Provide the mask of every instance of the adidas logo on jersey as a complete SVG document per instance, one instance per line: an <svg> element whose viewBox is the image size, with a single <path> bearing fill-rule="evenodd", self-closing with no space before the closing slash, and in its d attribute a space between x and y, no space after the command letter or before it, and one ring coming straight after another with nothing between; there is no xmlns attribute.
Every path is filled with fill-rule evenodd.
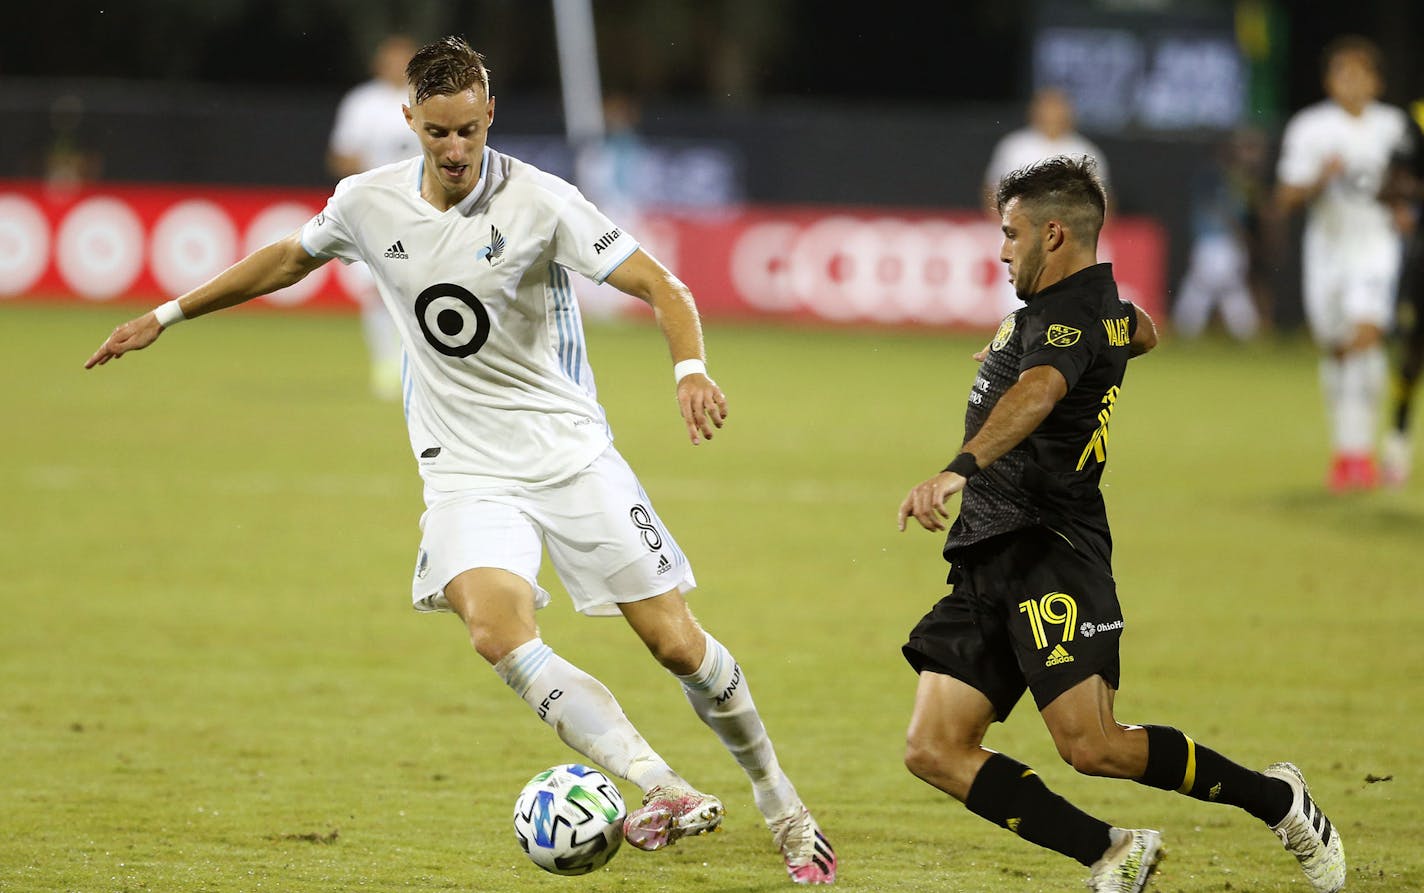
<svg viewBox="0 0 1424 893"><path fill-rule="evenodd" d="M400 240L398 240L384 252L384 257L388 259L409 259L409 255L406 252Z"/></svg>
<svg viewBox="0 0 1424 893"><path fill-rule="evenodd" d="M1074 660L1073 656L1066 651L1061 643L1056 645L1048 657L1045 663L1045 667L1051 667L1071 662Z"/></svg>

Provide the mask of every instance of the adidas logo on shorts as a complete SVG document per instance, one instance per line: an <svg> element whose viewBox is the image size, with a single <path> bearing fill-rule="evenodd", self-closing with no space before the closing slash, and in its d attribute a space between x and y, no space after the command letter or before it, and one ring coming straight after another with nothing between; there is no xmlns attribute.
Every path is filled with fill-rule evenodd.
<svg viewBox="0 0 1424 893"><path fill-rule="evenodd" d="M660 554L656 574L661 575L672 569L672 565L665 555Z"/></svg>
<svg viewBox="0 0 1424 893"><path fill-rule="evenodd" d="M1066 651L1061 643L1056 645L1048 657L1045 663L1045 667L1051 667L1071 662L1074 660L1073 656Z"/></svg>

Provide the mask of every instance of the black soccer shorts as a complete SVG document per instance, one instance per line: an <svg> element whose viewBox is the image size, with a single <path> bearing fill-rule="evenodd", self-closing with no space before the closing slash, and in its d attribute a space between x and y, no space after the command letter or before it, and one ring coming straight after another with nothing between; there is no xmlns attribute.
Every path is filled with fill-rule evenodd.
<svg viewBox="0 0 1424 893"><path fill-rule="evenodd" d="M994 707L997 722L1005 720L1026 689L1031 690L1040 711L1069 688L1095 675L1101 675L1114 690L1119 686L1119 646L1123 620L1113 578L1101 560L1076 551L1061 535L1039 526L1001 535L956 553L948 579L953 589L916 624L902 653L917 673L926 670L952 676L984 694Z"/></svg>

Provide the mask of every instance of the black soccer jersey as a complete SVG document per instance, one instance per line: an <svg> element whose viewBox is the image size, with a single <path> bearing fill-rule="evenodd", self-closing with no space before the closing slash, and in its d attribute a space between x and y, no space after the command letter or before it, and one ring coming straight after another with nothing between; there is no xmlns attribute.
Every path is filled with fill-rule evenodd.
<svg viewBox="0 0 1424 893"><path fill-rule="evenodd" d="M1108 443L1108 424L1122 384L1137 318L1133 305L1119 298L1110 265L1104 262L1077 272L1031 297L1025 306L1004 319L972 386L965 418L965 442L976 434L1003 393L1016 383L1021 373L1035 366L1053 365L1066 379L1068 391L1047 417L1025 440L970 479L962 494L961 512L949 531L945 556L952 561L954 551L1003 533L1040 525L1061 534L1076 548L1111 564L1111 538L1100 486Z"/></svg>

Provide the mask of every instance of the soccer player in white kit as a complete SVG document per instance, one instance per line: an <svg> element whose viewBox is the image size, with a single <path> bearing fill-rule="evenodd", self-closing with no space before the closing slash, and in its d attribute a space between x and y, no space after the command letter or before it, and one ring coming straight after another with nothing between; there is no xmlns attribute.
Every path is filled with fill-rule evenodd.
<svg viewBox="0 0 1424 893"><path fill-rule="evenodd" d="M374 52L371 65L372 77L348 91L339 103L331 132L326 159L329 172L339 179L412 157L421 150L417 139L399 112L406 101L405 67L419 45L405 34L391 34L382 39ZM356 262L344 279L360 303L363 332L370 356L370 384L373 394L383 400L399 400L402 389L402 350L400 334L382 302L364 263Z"/></svg>
<svg viewBox="0 0 1424 893"><path fill-rule="evenodd" d="M1073 104L1068 94L1058 87L1043 87L1034 92L1028 108L1028 125L1005 134L996 144L985 172L983 189L985 205L997 224L1000 218L996 200L998 186L1003 177L1010 172L1042 160L1060 155L1092 157L1096 162L1099 179L1106 187L1109 182L1107 162L1100 148L1076 130Z"/></svg>
<svg viewBox="0 0 1424 893"><path fill-rule="evenodd" d="M1376 101L1383 87L1378 48L1365 38L1349 36L1335 40L1324 52L1324 84L1328 98L1296 113L1286 125L1278 168L1277 201L1284 212L1308 208L1302 251L1304 308L1314 338L1321 349L1320 380L1331 425L1332 461L1327 484L1336 493L1376 486L1375 441L1387 376L1384 336L1391 322L1396 282L1401 262L1402 242L1387 205L1378 198L1391 157L1406 146L1409 120L1402 110Z"/></svg>
<svg viewBox="0 0 1424 893"><path fill-rule="evenodd" d="M1036 89L1027 108L1028 125L1007 133L996 143L985 171L983 186L984 205L997 231L1001 221L996 197L999 184L1005 175L1043 160L1062 155L1073 157L1086 156L1095 159L1099 181L1110 190L1109 169L1102 150L1076 130L1075 110L1070 96L1061 87L1046 86ZM1023 305L1008 279L997 279L994 288L1000 317L1012 313ZM1113 207L1109 190L1109 214Z"/></svg>
<svg viewBox="0 0 1424 893"><path fill-rule="evenodd" d="M682 594L695 585L690 565L615 448L596 395L568 270L608 283L650 303L673 356L679 406L694 446L722 426L728 408L723 393L706 373L699 319L689 290L568 183L485 146L495 107L482 57L458 37L448 37L420 49L409 63L407 120L420 139L422 155L341 181L325 209L296 233L249 256L201 287L117 328L85 365L93 367L153 343L167 326L288 286L333 258L368 262L407 349L403 403L427 504L411 594L417 610L452 610L465 622L474 647L517 694L578 753L645 791L644 805L627 816L624 836L635 847L652 851L719 826L723 804L689 785L642 739L605 686L560 657L538 636L534 612L550 599L536 581L543 546L580 612L622 614L659 662L680 680L689 702L743 768L792 881L801 884L833 884L837 857L780 766L737 661L694 620Z"/></svg>

